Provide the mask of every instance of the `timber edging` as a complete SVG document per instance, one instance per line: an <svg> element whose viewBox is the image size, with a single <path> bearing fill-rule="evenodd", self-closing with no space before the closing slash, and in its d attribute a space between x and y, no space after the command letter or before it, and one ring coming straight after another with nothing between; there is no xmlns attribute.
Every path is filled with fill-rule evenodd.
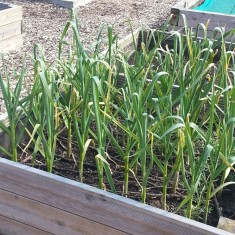
<svg viewBox="0 0 235 235"><path fill-rule="evenodd" d="M7 229L10 231L3 234L11 234L11 232L21 233L13 230L18 228L16 225L23 224L26 228L41 231L37 234L98 234L127 234L170 235L227 235L232 234L222 230L202 224L198 222L134 201L90 186L39 170L1 158L0 159L0 217L4 218L4 221L13 221L13 225ZM26 230L24 234L33 234L30 230ZM2 228L2 221L0 218L0 228Z"/></svg>

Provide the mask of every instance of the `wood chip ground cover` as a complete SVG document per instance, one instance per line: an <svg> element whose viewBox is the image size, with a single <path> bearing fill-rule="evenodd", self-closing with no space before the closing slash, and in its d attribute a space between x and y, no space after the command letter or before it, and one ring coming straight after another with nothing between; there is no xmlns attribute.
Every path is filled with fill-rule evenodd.
<svg viewBox="0 0 235 235"><path fill-rule="evenodd" d="M91 49L99 31L101 24L115 24L114 27L115 31L118 32L120 37L126 36L130 31L130 26L126 21L130 20L133 28L136 29L142 26L159 29L166 19L170 14L170 9L178 0L166 0L162 1L156 0L130 0L126 1L122 0L95 0L86 5L79 7L76 11L78 17L81 37L84 44L87 48ZM25 34L23 47L17 51L13 51L5 55L0 64L1 69L5 68L10 72L14 71L19 72L22 65L22 57L26 55L26 65L29 84L30 84L30 78L33 72L33 61L32 56L34 44L40 44L44 49L47 60L52 62L57 56L58 42L65 25L69 17L69 10L46 3L42 3L34 0L2 0L2 2L7 2L13 4L18 5L23 7L23 30ZM0 114L5 112L1 90L0 92ZM15 83L14 79L10 79L13 87ZM106 39L104 35L103 42L104 47Z"/></svg>

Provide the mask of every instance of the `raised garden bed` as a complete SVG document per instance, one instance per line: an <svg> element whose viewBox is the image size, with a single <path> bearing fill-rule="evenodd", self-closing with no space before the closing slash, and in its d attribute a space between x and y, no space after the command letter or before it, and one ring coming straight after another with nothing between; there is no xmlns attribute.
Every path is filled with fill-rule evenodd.
<svg viewBox="0 0 235 235"><path fill-rule="evenodd" d="M231 15L213 12L208 12L196 10L194 10L195 7L200 5L204 1L202 0L187 1L183 0L181 1L171 8L171 13L173 14L174 18L172 21L172 25L175 25L175 29L179 29L184 27L185 24L182 15L184 15L186 19L187 23L188 26L194 28L192 29L196 29L199 23L201 23L205 25L207 25L208 32L208 36L210 36L209 33L214 30L215 27L224 27L226 31L228 31L235 28L235 16ZM202 30L201 32L201 36L203 34Z"/></svg>
<svg viewBox="0 0 235 235"><path fill-rule="evenodd" d="M0 175L1 179L0 184L0 233L6 235L10 234L41 235L51 234L62 235L66 234L73 235L82 234L107 235L111 234L118 235L131 234L140 235L144 234L155 235L164 235L168 234L175 235L227 235L232 234L222 230L205 225L165 211L119 196L73 181L29 167L0 158Z"/></svg>
<svg viewBox="0 0 235 235"><path fill-rule="evenodd" d="M79 233L83 234L85 230L93 234L155 234L229 234L229 233L183 218L185 217L176 216L170 213L134 202L122 197L116 196L107 192L102 191L62 178L24 166L1 159L0 168L0 173L3 180L0 185L2 198L3 212L2 217L6 224L13 223L16 229L10 232L18 231L17 230L20 224L24 225L31 233L42 234L52 233L60 234L57 230L61 229L62 233L74 234ZM185 95L190 95L186 97L191 102L197 102L196 108L200 107L200 115L196 116L195 123L189 122L190 127L186 125L190 117L187 115L185 119L181 118L177 118L181 121L185 120L186 124L182 123L176 123L176 126L171 126L161 133L161 137L157 136L160 132L160 130L154 130L157 134L154 136L152 130L147 131L145 144L150 143L150 148L154 150L149 152L145 159L150 168L156 178L154 178L154 188L163 188L157 185L159 183L158 178L162 179L162 172L158 171L157 167L161 170L161 164L157 160L153 163L157 166L151 169L151 156L155 155L155 157L164 162L164 152L166 148L161 149L162 153L154 147L162 148L161 147L164 143L161 142L167 135L178 128L180 128L178 133L184 133L189 135L187 141L192 141L189 133L187 133L187 128L192 128L191 131L197 130L198 135L196 140L194 139L199 146L193 158L187 160L198 169L197 177L205 172L201 168L204 161L200 161L200 156L204 159L205 157L209 158L208 151L212 151L212 144L214 149L218 146L213 144L215 142L210 142L211 145L204 146L204 139L209 137L203 134L203 128L207 128L208 117L209 117L208 111L211 107L210 102L206 102L216 95L208 86L210 86L210 77L206 76L208 82L204 83L203 90L200 84L198 88L195 84L197 84L197 80L192 84L201 96L197 99L193 100L194 96L190 96L192 89L188 83L180 84L170 83L173 84L170 97L164 95L168 92L167 88L171 80L167 80L167 86L164 86L164 80L155 80L158 82L155 84L158 97L163 96L161 105L164 106L167 101L167 97L172 99L174 106L170 105L168 112L174 112L168 117L163 117L158 120L158 124L167 119L173 118L180 108L178 105L180 101L179 97L183 97ZM112 171L124 168L123 161L125 161L125 157L118 162L118 156L122 156L122 149L125 150L126 144L122 145L122 141L126 133L130 133L132 129L128 130L122 124L123 120L121 116L123 112L119 114L118 120L115 111L111 117L109 113L100 112L94 107L93 103L97 102L96 105L103 107L110 107L105 105L106 99L103 100L104 95L99 97L100 101L96 101L97 98L94 94L97 94L96 83L93 83L93 90L88 93L87 92L82 95L93 94L91 100L82 108L93 107L86 112L82 112L75 116L73 116L81 126L80 118L83 118L83 121L88 121L92 118L102 117L102 121L95 118L91 124L90 134L94 140L99 142L98 146L91 147L89 153L91 160L87 155L88 165L92 162L94 163L94 158L97 163L99 170L104 168L108 177L110 168ZM54 73L40 73L41 78L43 81L43 85L40 89L43 95L35 93L32 97L44 98L49 98L47 101L48 109L44 110L42 105L43 100L39 100L40 102L33 105L29 103L28 106L24 106L24 103L17 103L24 107L26 113L28 113L26 107L31 107L28 109L34 113L34 117L28 116L32 125L36 124L35 119L46 118L45 129L52 132L57 130L60 122L56 121L59 116L57 112L62 109L54 109L59 98L64 99L67 97L66 92L68 81L74 85L76 89L80 89L81 86L77 86L69 79L65 84L65 88L61 91L53 86L58 83L54 83L54 80L47 76L48 80L44 80L43 74L50 75ZM136 53L141 50L146 51L154 49L157 41L163 34L156 32L155 36L155 40L150 40L153 34L141 31L140 33L135 33L129 37L123 40L124 46L116 48L110 44L115 44L114 40L110 40L109 50L103 53L96 62L97 63L107 59L108 62L102 62L106 66L101 72L105 77L109 68L106 64L112 62L117 57L110 57L125 47L125 51L139 50L134 52ZM102 84L106 88L110 88L115 85L124 89L120 90L113 96L121 99L120 92L122 92L130 86L127 74L132 73L128 69L132 69L137 57L135 58L130 57L131 62L128 68L119 67L122 60L118 60L115 66L115 72L119 71L115 77L116 80L122 79L119 84L115 83L110 86L106 87L108 80L97 83L98 85ZM186 167L177 165L173 167L172 166L178 158L175 158L175 154L182 151L184 146L180 146L172 155L172 160L167 163L164 163L169 172L178 173L173 170L179 167L180 174L185 174L184 170L186 170L187 177L181 179L187 186L187 180L191 179L190 166L186 161L182 160ZM104 132L99 137L95 137L95 133L106 121L108 116L108 122L107 126L111 128L112 134L107 128L105 129L106 133L107 143L105 150L110 156L106 157L106 155L102 153L101 141L98 139L103 137ZM230 104L232 104L230 95L226 97L227 88L220 96L216 97L216 108L213 112L224 115L221 109L226 109L227 99L228 98ZM228 166L232 168L229 164L233 164L232 159L228 158L227 160L221 157L223 161L218 158L217 151L215 151L211 160L218 159L214 163L218 173L225 166L225 170ZM55 164L58 164L58 157L51 159L50 157L43 159L37 157L37 161L32 164L37 165L38 160L39 162L43 161L42 168L51 171L53 168L53 160L55 160ZM36 132L40 127L37 123L34 127L35 132L30 130L31 134L29 139L32 140L31 145L26 144L29 148L34 142L36 146L38 140L37 135L40 135L44 138L48 138L44 131ZM141 174L144 169L137 165L139 173L133 174L138 178L134 179L140 184L136 186L141 189L141 192L135 194L140 195L144 201L145 197L143 189L144 186L139 185L143 183ZM132 159L136 159L136 154L140 154L139 158L148 146L142 148L142 150L138 149L139 144L137 144L135 149L128 154L131 154L130 164L133 164ZM168 51L169 46L162 44L162 48L159 47L156 51L165 52L167 54L156 54L158 59L166 58L171 53ZM84 57L84 66L88 66L91 64L95 64L93 59L89 59L89 55L82 49L79 43L78 44ZM138 89L133 94L133 96L140 92L151 84L154 81L148 77L146 74L146 83L144 83L142 89ZM107 178L103 181L99 181L99 186L104 189L112 191ZM209 187L204 177L209 177L210 181L213 178L207 168L203 168L206 172L200 182ZM165 143L167 147L169 142L178 140L177 132L173 132L171 137ZM164 63L156 63L157 61L151 67L153 71L158 67L164 66ZM117 105L120 101L115 99L115 103L110 103L114 109L118 112ZM30 152L25 159L21 157L17 160L22 160L23 162L27 162L27 158L33 155L35 153ZM6 147L7 151L12 151L9 138L5 146L9 146L11 148ZM38 148L45 147L52 143L55 149L54 140L47 145L42 144L37 146ZM134 83L132 89L143 81L140 76L138 81ZM188 53L186 58L191 62L195 59ZM145 61L144 66L139 67L144 74L146 72L145 67L147 62ZM53 126L47 126L51 118L55 118L55 122L52 123ZM130 136L134 138L134 143L140 139L135 137L136 133L130 134ZM185 84L187 85L181 95L177 95ZM87 149L92 140L88 139L88 142L84 143ZM120 140L120 147L117 147L119 143L115 143L113 136L118 140ZM141 54L146 55L138 59L147 59L150 54ZM182 50L181 46L181 56L185 56L186 50ZM148 102L157 101L156 96L154 96ZM7 116L3 119L6 127L8 121ZM196 205L192 197L189 195L192 200L193 210ZM132 100L132 96L131 94L125 102L128 102ZM40 111L43 116L37 114L37 104ZM153 138L159 139L154 145L152 144ZM187 213L192 209L192 205L189 203ZM206 63L202 63L200 58L197 58L202 67ZM71 155L67 156L70 162L73 161L71 157L75 155ZM192 118L195 118L195 114L192 109L190 112L192 114ZM17 118L17 112L15 112L16 115L11 116L10 119ZM15 130L14 126L10 122L10 129ZM24 127L23 123L19 129L19 134ZM196 128L201 123L205 123L205 126ZM51 214L47 212L47 216L45 220L45 211L51 211ZM65 158L63 151L56 153L63 155L64 160ZM165 61L166 65L172 61L170 59ZM145 94L149 94L151 93L149 89L147 89ZM222 106L220 106L219 101L222 96ZM132 123L135 117L133 116L129 119ZM124 195L130 196L128 189ZM4 226L5 231L9 231L9 227ZM185 155L181 154L186 157L188 153L186 148L185 150ZM159 191L154 191L153 194L159 195ZM38 60L38 62L42 63L42 68L44 68L42 60ZM172 185L172 181L168 181L168 186ZM188 198L184 196L181 196L182 201L183 200ZM157 114L160 115L165 115L163 111ZM140 109L149 102L139 106ZM102 173L98 172L100 178L102 179ZM48 88L44 87L49 80ZM15 104L17 99L10 100ZM47 67L45 71L50 71L50 67ZM66 124L69 127L66 116L65 115ZM69 146L68 144L65 151L68 152ZM48 90L53 91L50 89L55 89L54 92L48 92ZM215 121L219 122L220 118L216 118ZM184 63L180 63L180 67L187 61L183 61ZM77 152L79 148L75 148L76 156ZM62 77L69 75L66 72ZM82 94L82 90L79 90L79 95ZM213 57L206 58L211 61ZM113 92L117 92L115 86L113 91ZM211 193L215 191L210 187ZM156 116L156 111L151 114ZM118 131L123 131L121 136ZM152 135L151 142L148 138ZM60 145L64 144L59 139ZM218 167L219 162L223 167ZM96 125L100 121L101 126ZM93 175L92 170L88 174ZM214 49L216 48L211 48L208 53ZM65 100L60 101L63 105ZM18 205L13 208L12 204ZM94 80L98 82L95 75ZM110 28L109 30L109 36L111 35ZM209 43L206 40L202 43ZM153 109L154 105L151 108L149 105L149 109ZM29 210L31 214L29 217L28 215ZM67 68L68 64L63 68L63 69ZM227 118L226 114L222 118ZM25 146L20 146L22 150ZM42 150L38 152L44 154ZM15 157L10 152L10 156ZM9 198L11 198L11 203L9 203ZM80 128L75 131L78 133ZM171 44L175 46L176 42ZM67 139L66 144L70 142ZM166 192L169 193L169 187ZM177 61L178 55L175 56ZM16 91L15 97L18 96ZM185 192L183 189L180 193ZM165 201L161 194L162 200ZM80 221L79 225L77 226L78 221ZM162 49L166 47L166 51ZM98 68L102 68L101 64ZM171 73L171 69L169 69L169 73ZM176 68L175 73L178 74ZM36 73L36 77L40 75ZM98 115L94 115L95 111ZM153 120L151 116L149 120ZM193 135L197 135L195 131ZM213 141L217 141L216 137ZM195 146L193 142L191 146ZM105 164L102 166L98 165L100 164ZM134 168L130 170L134 172ZM165 75L165 72L160 74ZM207 92L205 97L204 92ZM50 112L45 115L45 112ZM229 132L232 129L226 130ZM15 134L18 138L18 133ZM79 133L76 137L79 138ZM20 153L25 153L25 150ZM78 160L75 156L75 161ZM159 203L159 200L154 199ZM204 209L204 204L201 205ZM81 74L83 71L79 70ZM82 115L89 115L87 116L80 116ZM115 144L112 145L110 141ZM201 188L202 191L206 189ZM11 111L13 110L16 108L12 108ZM96 179L91 177L92 180ZM40 217L39 221L36 220ZM133 38L135 39L133 44ZM92 69L98 69L96 67ZM217 90L218 93L221 90ZM78 94L76 92L72 94ZM54 138L56 138L56 132ZM75 142L74 138L72 142ZM33 160L35 156L31 158ZM204 198L205 194L202 195ZM124 65L126 64L124 60ZM68 71L73 71L72 69ZM178 143L183 143L183 141Z"/></svg>
<svg viewBox="0 0 235 235"><path fill-rule="evenodd" d="M22 7L0 2L0 52L7 52L11 50L15 50L19 48L19 47L23 45L22 21Z"/></svg>

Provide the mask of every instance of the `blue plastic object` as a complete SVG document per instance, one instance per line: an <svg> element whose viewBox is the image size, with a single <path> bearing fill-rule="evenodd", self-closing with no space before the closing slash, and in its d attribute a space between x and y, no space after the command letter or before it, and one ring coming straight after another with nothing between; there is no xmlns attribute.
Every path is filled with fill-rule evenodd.
<svg viewBox="0 0 235 235"><path fill-rule="evenodd" d="M235 15L235 0L205 0L203 4L195 8L195 10L205 11L221 13L226 14L230 14Z"/></svg>

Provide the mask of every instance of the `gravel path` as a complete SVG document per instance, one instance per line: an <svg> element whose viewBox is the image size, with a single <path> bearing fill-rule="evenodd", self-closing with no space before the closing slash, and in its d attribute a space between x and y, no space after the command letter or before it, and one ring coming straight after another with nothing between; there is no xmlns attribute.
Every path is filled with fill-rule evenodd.
<svg viewBox="0 0 235 235"><path fill-rule="evenodd" d="M101 23L108 24L114 24L115 32L119 32L121 37L127 35L130 31L130 26L124 21L131 20L133 28L136 29L142 26L148 26L152 28L159 28L170 14L170 8L179 0L94 0L88 4L77 9L76 12L78 17L81 37L86 47L92 48L92 44L95 40L99 30ZM32 59L33 45L37 43L43 46L47 60L52 61L56 58L57 55L58 41L63 30L66 22L69 16L69 10L51 5L53 4L42 3L32 0L2 0L0 1L23 6L23 29L25 34L23 47L18 51L13 51L4 56L4 61L0 63L5 65L10 72L13 68L20 72L22 57L26 53L26 60L27 72L29 76L32 72ZM0 92L0 114L5 112L1 91ZM11 82L13 87L15 82L13 79Z"/></svg>

